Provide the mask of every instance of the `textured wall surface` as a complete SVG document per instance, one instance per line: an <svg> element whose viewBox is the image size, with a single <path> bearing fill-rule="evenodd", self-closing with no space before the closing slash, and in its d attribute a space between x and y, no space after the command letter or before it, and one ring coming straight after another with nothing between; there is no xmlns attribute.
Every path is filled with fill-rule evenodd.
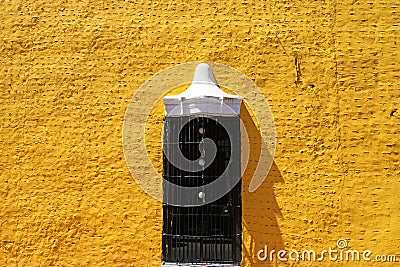
<svg viewBox="0 0 400 267"><path fill-rule="evenodd" d="M346 238L350 248L371 251L375 254L400 255L400 169L399 162L400 106L399 2L395 0L367 1L346 0L294 1L229 0L219 1L15 1L0 1L0 108L2 119L0 127L0 266L160 266L162 213L161 204L144 193L131 176L125 163L122 148L122 128L125 111L135 91L140 85L157 72L180 63L195 61L219 62L240 70L257 84L264 94L270 104L275 120L277 132L277 149L274 164L264 184L254 194L243 190L243 266L258 266L281 265L275 258L272 263L259 261L255 254L266 245L276 249L314 249L318 251L335 246L338 238ZM147 137L152 162L158 163L161 156L157 152L162 115L156 112L147 120L150 128ZM249 114L244 114L244 120L252 134L254 151L259 143L256 124ZM317 266L358 266L353 263L324 261ZM295 266L316 266L312 263L301 261ZM370 263L360 262L359 266L377 266L375 262ZM250 161L249 171L256 164Z"/></svg>

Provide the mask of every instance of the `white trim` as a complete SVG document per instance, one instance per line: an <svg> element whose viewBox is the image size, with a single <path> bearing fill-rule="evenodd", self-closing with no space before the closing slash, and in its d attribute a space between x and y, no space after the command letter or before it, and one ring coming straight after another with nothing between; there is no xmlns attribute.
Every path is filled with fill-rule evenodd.
<svg viewBox="0 0 400 267"><path fill-rule="evenodd" d="M187 90L180 94L172 96L167 96L163 98L164 105L168 116L173 116L197 114L233 115L240 115L240 106L242 98L238 96L225 93L224 91L220 89L216 82L209 65L205 63L202 63L197 66L192 83Z"/></svg>

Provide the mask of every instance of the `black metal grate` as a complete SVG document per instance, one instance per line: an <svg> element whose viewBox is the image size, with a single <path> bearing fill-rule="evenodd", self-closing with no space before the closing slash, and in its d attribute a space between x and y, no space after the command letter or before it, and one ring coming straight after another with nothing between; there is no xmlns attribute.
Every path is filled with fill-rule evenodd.
<svg viewBox="0 0 400 267"><path fill-rule="evenodd" d="M241 258L241 234L242 230L241 223L241 178L239 182L223 197L211 203L196 207L182 207L163 204L162 258L163 262L184 263L227 263L240 264ZM223 117L186 116L182 117L167 117L164 126L164 145L173 143L178 144L183 154L187 159L196 160L200 158L199 144L205 137L213 140L217 147L217 154L211 165L196 172L183 171L170 163L164 155L163 160L163 178L174 184L187 187L198 187L210 183L219 177L227 168L229 160L235 160L234 164L229 165L228 174L232 177L240 177L240 130L238 117ZM223 125L233 126L235 134L229 136ZM179 130L179 136L174 137L170 132Z"/></svg>

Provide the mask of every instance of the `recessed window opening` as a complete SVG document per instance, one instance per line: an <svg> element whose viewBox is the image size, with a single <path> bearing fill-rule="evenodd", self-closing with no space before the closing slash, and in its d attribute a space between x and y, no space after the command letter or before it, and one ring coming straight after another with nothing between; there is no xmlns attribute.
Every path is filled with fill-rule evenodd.
<svg viewBox="0 0 400 267"><path fill-rule="evenodd" d="M164 262L185 263L226 263L239 264L241 259L241 181L223 197L211 203L202 206L192 207L182 207L163 204L163 217L162 258ZM165 136L169 137L168 131L175 129L182 129L179 135L179 147L186 159L195 160L202 160L201 142L206 138L213 140L217 147L217 151L215 159L208 167L196 172L190 172L179 169L169 162L165 155L163 159L163 177L170 182L180 186L193 187L198 187L212 182L220 177L227 167L232 153L240 153L240 144L231 142L239 140L230 140L228 133L218 121L223 120L227 123L238 123L238 118L234 117L223 118L200 116L194 116L185 124L181 124L189 119L181 117L167 117L165 121ZM232 171L241 170L234 164ZM204 192L199 192L199 198L203 197ZM174 141L165 139L164 143Z"/></svg>

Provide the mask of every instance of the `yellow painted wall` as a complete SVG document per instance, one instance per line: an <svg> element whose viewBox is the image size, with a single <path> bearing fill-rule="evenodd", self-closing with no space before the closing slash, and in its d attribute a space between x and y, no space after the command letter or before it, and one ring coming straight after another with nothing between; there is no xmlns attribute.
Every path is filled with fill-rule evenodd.
<svg viewBox="0 0 400 267"><path fill-rule="evenodd" d="M0 1L0 108L2 117L0 147L0 266L160 266L161 240L161 204L144 193L129 174L122 152L122 128L125 111L136 89L154 74L168 67L184 62L205 61L222 63L240 70L257 84L270 104L275 119L277 134L277 149L274 163L266 182L254 193L247 193L248 179L244 177L243 204L243 266L295 265L300 266L377 266L377 262L367 263L325 262L316 264L307 262L285 264L261 262L254 255L266 245L279 249L310 249L321 250L334 247L338 238L345 238L352 249L369 249L378 254L400 255L400 172L399 161L400 107L399 3L395 0L367 1L232 1L39 1L6 1ZM149 129L147 137L153 162L161 160L156 151L159 134ZM242 109L256 149L260 141L254 120ZM154 113L148 120L149 128L159 129L162 116ZM381 266L395 266L397 263L386 263Z"/></svg>

